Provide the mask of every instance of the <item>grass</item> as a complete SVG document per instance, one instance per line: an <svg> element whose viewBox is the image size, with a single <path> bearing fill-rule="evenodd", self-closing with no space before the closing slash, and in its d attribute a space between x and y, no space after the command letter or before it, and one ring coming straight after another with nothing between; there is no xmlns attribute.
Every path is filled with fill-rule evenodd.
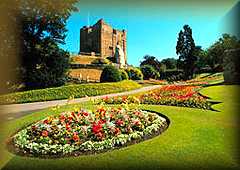
<svg viewBox="0 0 240 170"><path fill-rule="evenodd" d="M68 85L54 88L50 88L35 90L31 90L22 92L18 92L0 96L0 99L1 103L7 104L12 103L24 103L42 101L58 100L63 99L67 99L71 97L79 98L81 97L90 96L94 96L113 93L126 91L136 89L141 87L142 86L137 83L129 80L124 81L112 83L96 83L82 84Z"/></svg>
<svg viewBox="0 0 240 170"><path fill-rule="evenodd" d="M56 159L43 159L22 157L14 155L4 149L2 153L3 158L0 164L4 170L11 169L37 169L36 166L40 169L129 169L216 169L240 169L239 160L239 150L236 137L238 129L239 121L236 114L237 109L240 105L238 100L235 95L236 91L240 90L240 86L214 86L205 88L201 92L205 95L209 96L214 100L224 102L216 105L220 112L216 112L208 110L204 110L189 108L169 106L162 106L142 105L141 108L157 111L162 113L169 117L171 122L170 127L161 135L152 139L122 149L95 155ZM5 132L1 129L1 141L24 126L28 125L34 121L41 119L48 115L60 113L60 111L67 110L74 106L68 105L55 110L50 109L40 112L34 113L16 120L3 124ZM90 108L94 107L89 103L84 103L75 105ZM135 104L131 107L137 107Z"/></svg>

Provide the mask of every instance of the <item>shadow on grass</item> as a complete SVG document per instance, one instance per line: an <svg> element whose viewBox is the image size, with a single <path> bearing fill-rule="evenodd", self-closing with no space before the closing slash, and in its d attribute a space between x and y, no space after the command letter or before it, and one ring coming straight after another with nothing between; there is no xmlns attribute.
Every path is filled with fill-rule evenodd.
<svg viewBox="0 0 240 170"><path fill-rule="evenodd" d="M44 161L45 160L31 160L29 159L28 161L24 160L24 163L21 163L22 160L16 157L13 157L5 166L2 170L67 170L87 169L90 170L106 170L104 169L111 170L131 170L135 169L140 170L146 170L148 169L155 170L159 169L164 170L203 170L201 169L208 170L238 170L239 167L234 168L226 167L214 164L214 160L211 165L197 165L197 162L194 166L193 164L185 166L184 165L180 166L172 165L163 163L161 164L154 162L155 161L144 162L141 160L136 160L135 164L131 163L128 163L127 161L120 164L119 163L115 164L111 162L105 163L107 162L103 162L103 164L99 163L98 165L94 164L82 165L77 163L77 160L73 161L67 161L69 162L64 161L64 164L59 160L49 162L48 160Z"/></svg>

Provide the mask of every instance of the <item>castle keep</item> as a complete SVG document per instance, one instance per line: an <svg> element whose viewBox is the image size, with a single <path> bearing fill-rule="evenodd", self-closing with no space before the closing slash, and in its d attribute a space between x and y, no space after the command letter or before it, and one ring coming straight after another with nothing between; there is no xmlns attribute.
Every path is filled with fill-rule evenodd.
<svg viewBox="0 0 240 170"><path fill-rule="evenodd" d="M123 51L124 55L124 64L125 66L127 60L126 39L126 31L124 30L118 30L113 28L109 25L102 20L104 19L100 19L97 23L92 26L88 27L84 26L84 27L80 29L80 50L79 54L84 53L90 53L94 52L95 54L100 56L104 58L111 57L115 57L115 55L117 44L120 46ZM117 58L117 64L119 59L118 60Z"/></svg>
<svg viewBox="0 0 240 170"><path fill-rule="evenodd" d="M103 60L108 57L110 63L115 66L119 68L127 67L126 31L124 30L118 30L113 28L109 25L102 20L104 19L100 19L97 23L90 27L85 26L80 29L80 47L79 54L72 56L70 75L73 79L74 78L78 79L82 81L93 82L99 82L102 71L106 64L99 64L94 61Z"/></svg>

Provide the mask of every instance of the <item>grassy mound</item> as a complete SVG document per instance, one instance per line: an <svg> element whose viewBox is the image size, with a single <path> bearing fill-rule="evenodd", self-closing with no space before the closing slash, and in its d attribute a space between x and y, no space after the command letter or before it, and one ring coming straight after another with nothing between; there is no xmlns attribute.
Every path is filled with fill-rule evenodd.
<svg viewBox="0 0 240 170"><path fill-rule="evenodd" d="M47 101L54 100L67 99L72 97L77 98L88 96L94 96L113 93L126 91L142 87L137 83L133 81L126 80L121 82L113 83L97 83L87 84L73 85L61 86L63 87L50 88L20 92L13 93L0 96L0 100L1 104L22 103L34 102L41 101Z"/></svg>

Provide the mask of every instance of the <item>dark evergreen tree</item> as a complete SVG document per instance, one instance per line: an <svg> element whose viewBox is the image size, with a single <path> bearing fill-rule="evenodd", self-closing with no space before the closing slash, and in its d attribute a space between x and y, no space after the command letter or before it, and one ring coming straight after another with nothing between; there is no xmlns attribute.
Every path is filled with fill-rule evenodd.
<svg viewBox="0 0 240 170"><path fill-rule="evenodd" d="M184 78L187 79L191 79L193 76L195 65L196 60L197 60L196 56L194 56L194 52L195 46L194 40L192 36L192 30L188 25L184 25L183 27L183 31L181 30L178 35L178 39L176 47L176 54L179 55L179 63L181 63L183 67L184 73Z"/></svg>

